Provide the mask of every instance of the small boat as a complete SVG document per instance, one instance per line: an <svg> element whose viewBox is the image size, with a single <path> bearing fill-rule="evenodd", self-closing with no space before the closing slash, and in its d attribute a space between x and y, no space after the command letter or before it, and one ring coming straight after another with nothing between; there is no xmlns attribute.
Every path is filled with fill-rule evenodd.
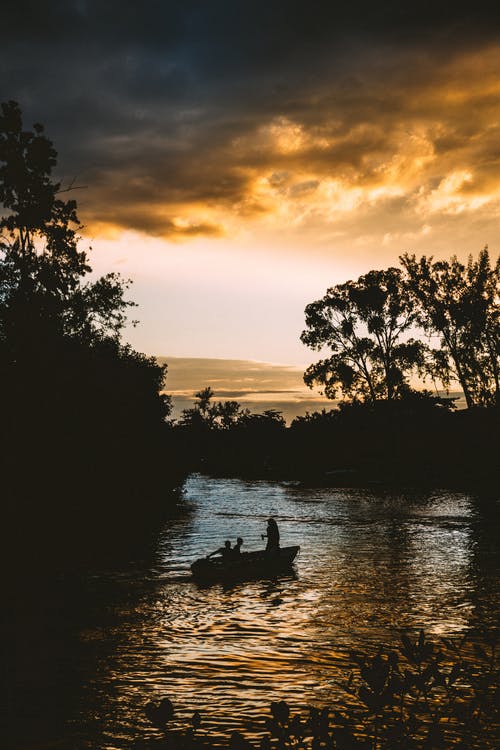
<svg viewBox="0 0 500 750"><path fill-rule="evenodd" d="M261 550L241 553L237 558L230 560L225 560L221 557L217 558L200 558L191 565L191 570L194 578L203 581L220 581L247 578L261 578L272 577L278 574L291 570L292 564L300 549L299 545L280 548L276 551Z"/></svg>

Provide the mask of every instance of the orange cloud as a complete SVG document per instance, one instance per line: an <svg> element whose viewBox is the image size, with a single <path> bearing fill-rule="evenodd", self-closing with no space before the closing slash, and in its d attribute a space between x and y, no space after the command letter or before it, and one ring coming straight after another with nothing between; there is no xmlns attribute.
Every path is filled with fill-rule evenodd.
<svg viewBox="0 0 500 750"><path fill-rule="evenodd" d="M448 62L421 59L417 50L387 56L372 70L366 66L351 79L334 76L329 84L328 71L309 96L294 104L294 112L263 113L249 122L244 114L218 130L211 127L173 146L157 136L146 143L137 140L133 149L141 153L139 175L125 157L131 142L107 143L116 152L114 165L105 173L95 172L96 182L82 202L82 217L94 233L129 227L151 235L171 239L231 236L246 229L292 227L297 231L317 234L337 232L355 242L391 242L397 238L427 235L452 216L457 223L461 216L497 216L500 209L499 147L500 139L500 86L497 75L500 64L500 46L480 51L452 57ZM118 153L123 153L124 160L118 164Z"/></svg>

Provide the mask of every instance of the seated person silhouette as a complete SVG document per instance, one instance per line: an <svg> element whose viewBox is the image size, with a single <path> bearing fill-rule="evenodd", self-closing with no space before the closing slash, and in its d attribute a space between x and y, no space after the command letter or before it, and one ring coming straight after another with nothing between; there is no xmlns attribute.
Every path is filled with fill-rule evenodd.
<svg viewBox="0 0 500 750"><path fill-rule="evenodd" d="M239 558L241 554L241 547L243 543L243 539L239 536L235 545L232 549L232 558L235 559Z"/></svg>
<svg viewBox="0 0 500 750"><path fill-rule="evenodd" d="M206 560L215 555L221 555L223 560L226 561L230 559L233 552L230 541L226 539L224 546L218 549L206 556Z"/></svg>

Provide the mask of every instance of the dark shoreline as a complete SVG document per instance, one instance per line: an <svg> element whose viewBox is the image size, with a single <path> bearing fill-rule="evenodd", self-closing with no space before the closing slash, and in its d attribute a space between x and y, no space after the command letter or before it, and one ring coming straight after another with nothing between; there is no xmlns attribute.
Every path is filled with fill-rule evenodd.
<svg viewBox="0 0 500 750"><path fill-rule="evenodd" d="M299 420L290 427L264 421L251 430L239 425L225 429L200 429L173 427L173 435L187 470L215 476L300 482L301 486L343 488L353 487L369 489L404 488L412 487L429 490L439 488L497 495L500 484L500 462L497 455L500 442L500 412L496 409L449 412L432 411L422 414L380 411L360 408L346 413L326 412Z"/></svg>

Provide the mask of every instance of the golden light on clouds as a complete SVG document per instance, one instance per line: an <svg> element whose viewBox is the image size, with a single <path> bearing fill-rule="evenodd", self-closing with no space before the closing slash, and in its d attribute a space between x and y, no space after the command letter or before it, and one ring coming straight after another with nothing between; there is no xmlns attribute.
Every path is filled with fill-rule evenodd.
<svg viewBox="0 0 500 750"><path fill-rule="evenodd" d="M42 121L59 154L56 178L88 187L76 193L85 241L95 248L90 260L97 274L115 270L134 281L130 295L138 304L139 327L127 330L128 341L140 350L153 354L293 363L301 368L311 363L313 354L300 343L305 304L321 297L330 286L375 269L397 264L401 252L463 258L487 245L495 255L500 227L500 44L498 12L483 4L435 3L430 7L412 3L316 3L313 11L305 3L149 3L139 13L125 12L123 3L50 3L42 6L29 0L4 9L4 27L24 31L4 38L2 78L5 99L18 99L28 125ZM27 39L37 53L26 56Z"/></svg>
<svg viewBox="0 0 500 750"><path fill-rule="evenodd" d="M263 112L231 117L204 131L203 140L187 129L177 145L173 174L166 168L161 136L153 145L148 164L148 179L127 184L127 171L118 183L114 174L112 199L103 215L104 201L96 202L111 184L103 184L87 196L81 214L98 238L112 227L116 239L126 230L117 252L127 259L121 271L135 279L134 295L140 303L142 326L130 335L134 344L149 351L187 356L235 357L306 364L312 357L299 342L305 304L322 295L328 286L377 267L397 264L398 255L407 251L443 257L456 253L463 258L489 244L495 253L500 214L500 46L439 60L393 50L344 78L327 74L282 114L271 105Z"/></svg>
<svg viewBox="0 0 500 750"><path fill-rule="evenodd" d="M302 242L306 252L331 253L337 256L364 251L367 265L377 258L394 262L400 252L409 249L465 254L495 240L500 206L499 150L500 136L500 46L493 47L441 61L438 65L415 52L387 54L371 66L344 77L333 75L329 85L328 73L284 113L272 113L222 124L221 133L208 132L206 144L200 144L187 129L180 143L154 138L148 146L157 158L147 180L126 181L115 188L115 197L103 216L100 187L96 188L85 201L83 215L90 232L99 235L128 228L173 241L189 242L198 237L234 239L253 238L255 245L264 242L271 253L287 240L295 248ZM162 170L162 151L175 146L177 155L174 174Z"/></svg>
<svg viewBox="0 0 500 750"><path fill-rule="evenodd" d="M395 199L403 200L408 231L414 233L418 223L424 221L427 236L431 230L431 221L439 214L455 216L464 212L476 212L488 206L496 215L500 196L500 178L492 173L492 160L498 167L498 157L491 142L499 136L500 105L498 95L500 88L496 73L500 64L500 51L496 48L485 53L456 61L437 72L435 80L423 82L408 93L407 102L396 91L387 95L389 107L396 96L396 108L386 111L382 97L380 112L374 112L371 122L354 122L348 127L339 116L342 112L342 99L330 127L319 105L317 118L322 121L321 128L315 122L308 126L280 117L260 128L239 145L247 158L258 151L264 166L248 187L256 203L267 207L267 222L286 220L297 226L310 219L332 225L352 212L355 223L359 220L358 211L380 211L380 232L387 237L387 203Z"/></svg>

